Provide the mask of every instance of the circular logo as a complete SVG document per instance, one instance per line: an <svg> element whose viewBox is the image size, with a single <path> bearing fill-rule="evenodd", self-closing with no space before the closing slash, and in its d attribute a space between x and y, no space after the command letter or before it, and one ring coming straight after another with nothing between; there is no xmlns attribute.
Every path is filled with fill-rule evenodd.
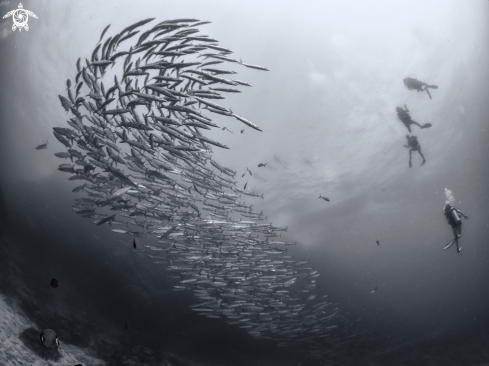
<svg viewBox="0 0 489 366"><path fill-rule="evenodd" d="M28 20L28 16L27 12L23 9L16 9L13 15L13 19L14 25L18 27L18 28L22 28L27 25Z"/></svg>

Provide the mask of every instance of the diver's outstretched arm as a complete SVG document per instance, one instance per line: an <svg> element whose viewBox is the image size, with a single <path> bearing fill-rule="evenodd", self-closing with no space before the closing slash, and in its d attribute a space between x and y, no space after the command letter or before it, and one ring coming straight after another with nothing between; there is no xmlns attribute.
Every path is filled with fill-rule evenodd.
<svg viewBox="0 0 489 366"><path fill-rule="evenodd" d="M468 219L468 215L467 217L461 210L456 209L456 211L462 215L465 219Z"/></svg>

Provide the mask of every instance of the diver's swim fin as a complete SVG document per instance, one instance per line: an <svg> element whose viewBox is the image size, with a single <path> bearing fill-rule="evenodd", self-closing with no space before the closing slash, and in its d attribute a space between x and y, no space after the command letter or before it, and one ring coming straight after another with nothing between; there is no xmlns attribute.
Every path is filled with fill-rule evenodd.
<svg viewBox="0 0 489 366"><path fill-rule="evenodd" d="M422 130L424 128L428 128L432 126L432 124L428 123L425 124L421 126Z"/></svg>
<svg viewBox="0 0 489 366"><path fill-rule="evenodd" d="M449 248L455 243L455 239L451 241L450 242L442 248L445 250Z"/></svg>

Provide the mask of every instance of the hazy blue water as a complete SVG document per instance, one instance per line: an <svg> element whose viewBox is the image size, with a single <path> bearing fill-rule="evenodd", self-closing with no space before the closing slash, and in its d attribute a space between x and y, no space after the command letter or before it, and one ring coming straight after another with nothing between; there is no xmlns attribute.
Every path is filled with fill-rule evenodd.
<svg viewBox="0 0 489 366"><path fill-rule="evenodd" d="M238 78L254 85L239 95L229 97L225 105L264 128L262 133L249 130L239 135L240 123L216 117L216 124L228 126L235 134L219 130L209 135L232 148L225 152L215 150L214 160L241 173L248 167L255 173L238 183L265 194L265 199L249 199L255 211L262 211L274 225L289 227L285 238L299 243L289 251L298 259L309 258L320 273L321 294L326 294L359 329L371 331L371 336L359 341L357 349L343 349L345 364L362 364L366 357L351 355L360 350L378 364L475 365L488 361L489 285L488 145L489 139L488 2L438 1L425 2L353 1L342 2L266 2L113 2L39 3L30 1L22 4L40 18L29 20L30 32L11 32L11 18L0 21L0 182L3 194L0 268L2 292L12 299L21 299L25 312L41 327L57 328L59 337L81 345L90 338L90 350L107 360L127 351L132 358L143 357L134 347L140 345L176 356L194 365L316 365L298 349L278 350L272 342L256 340L221 320L200 318L186 308L193 300L191 295L171 291L173 284L163 265L154 265L143 255L134 252L105 226L97 227L72 213L73 188L79 183L67 181L67 175L56 170L61 161L52 155L65 149L52 135L52 126L65 126L65 116L57 95L64 93L66 78L74 78L78 56L89 58L103 28L111 22L110 35L141 19L155 16L158 21L182 17L213 21L200 29L246 62L266 66L270 73L243 69ZM415 130L428 163L421 168L418 155L413 155L413 168L409 170L404 127L395 117L395 107L406 102L415 121L434 124L431 129ZM471 218L463 223L462 253L441 250L452 235L442 213L446 188L452 189L457 205ZM405 88L401 79L412 73L440 88L432 92L433 99ZM0 9L5 14L18 4L1 2ZM52 277L58 278L61 286L55 290L48 285ZM33 150L48 138L48 150ZM331 203L317 199L320 193L331 198ZM260 162L269 164L264 170L256 167ZM122 331L127 320L128 332Z"/></svg>

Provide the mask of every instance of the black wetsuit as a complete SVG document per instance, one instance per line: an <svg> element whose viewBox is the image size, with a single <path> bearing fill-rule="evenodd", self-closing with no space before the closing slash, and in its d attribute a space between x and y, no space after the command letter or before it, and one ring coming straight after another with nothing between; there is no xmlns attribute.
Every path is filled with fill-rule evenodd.
<svg viewBox="0 0 489 366"><path fill-rule="evenodd" d="M421 151L421 147L418 142L416 136L406 136L406 137L408 141L408 145L405 145L405 147L409 148L409 165L410 169L412 165L411 162L412 152L414 151L418 151L423 160L422 164L423 166L426 160L423 155Z"/></svg>
<svg viewBox="0 0 489 366"><path fill-rule="evenodd" d="M400 121L405 125L409 132L411 132L411 127L409 127L413 124L418 126L423 129L424 128L431 127L431 124L427 123L429 124L422 125L417 122L412 120L408 110L406 106L405 107L405 108L400 107L396 107L396 109L397 115Z"/></svg>
<svg viewBox="0 0 489 366"><path fill-rule="evenodd" d="M398 109L397 110L397 114L400 121L405 125L409 132L411 132L411 130L410 126L412 123L412 121L408 111L404 109L400 108Z"/></svg>
<svg viewBox="0 0 489 366"><path fill-rule="evenodd" d="M408 144L409 148L413 151L417 151L420 150L420 146L419 144L416 136L412 136L408 138Z"/></svg>
<svg viewBox="0 0 489 366"><path fill-rule="evenodd" d="M429 92L428 88L438 89L437 88L439 87L435 85L429 85L416 79L407 77L409 78L402 79L406 87L410 90L417 90L418 92L422 91L426 91L431 99L432 98L430 93Z"/></svg>
<svg viewBox="0 0 489 366"><path fill-rule="evenodd" d="M428 85L427 84L416 79L412 78L404 78L403 81L407 88L410 90L424 91L423 87L425 87Z"/></svg>
<svg viewBox="0 0 489 366"><path fill-rule="evenodd" d="M448 204L445 207L444 212L447 222L451 225L454 236L454 240L446 246L449 247L454 242L457 248L457 252L460 252L460 248L459 245L458 240L461 236L462 230L462 222L460 218L460 215L467 219L468 218L463 212ZM453 211L455 211L456 215L453 214Z"/></svg>

